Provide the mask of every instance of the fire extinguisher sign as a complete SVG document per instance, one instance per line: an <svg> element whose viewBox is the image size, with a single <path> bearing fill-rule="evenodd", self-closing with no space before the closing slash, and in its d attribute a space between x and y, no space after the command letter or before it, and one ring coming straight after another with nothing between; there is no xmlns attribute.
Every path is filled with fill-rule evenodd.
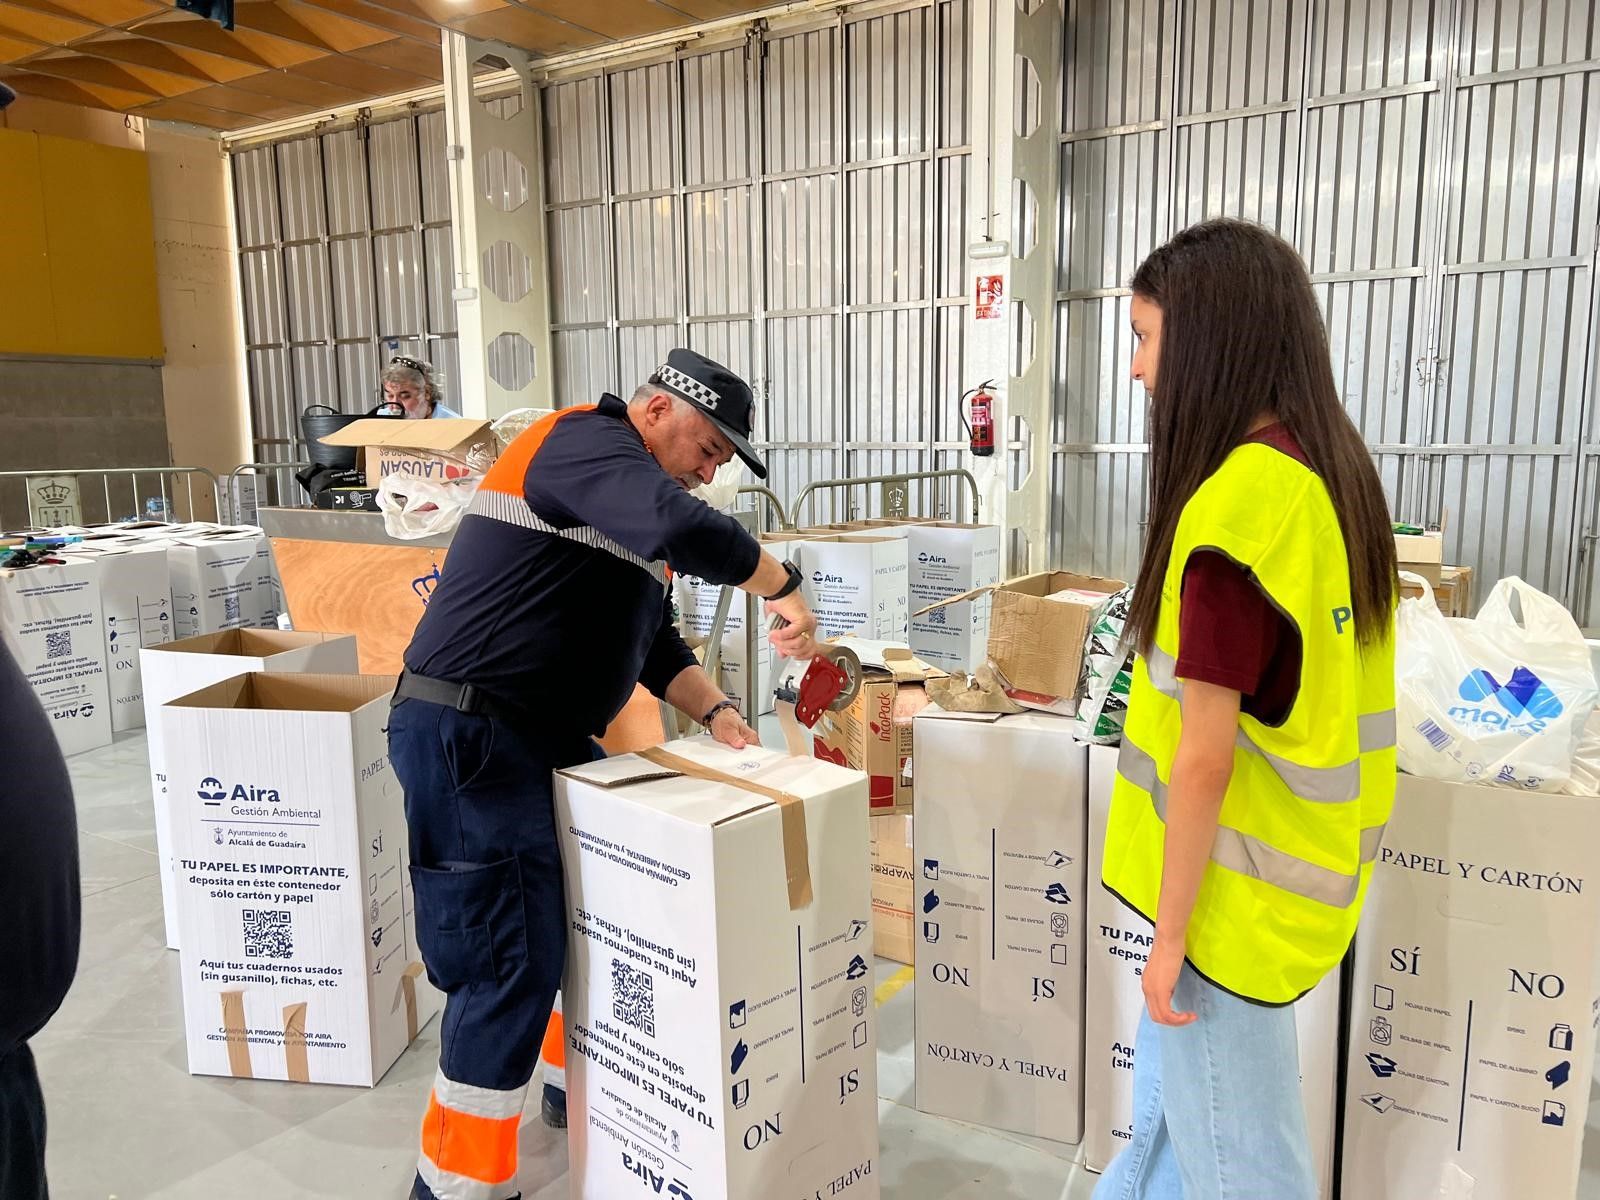
<svg viewBox="0 0 1600 1200"><path fill-rule="evenodd" d="M991 274L976 276L975 303L976 307L975 320L989 320L1000 319L1003 315L1005 292L1005 279L1003 275Z"/></svg>

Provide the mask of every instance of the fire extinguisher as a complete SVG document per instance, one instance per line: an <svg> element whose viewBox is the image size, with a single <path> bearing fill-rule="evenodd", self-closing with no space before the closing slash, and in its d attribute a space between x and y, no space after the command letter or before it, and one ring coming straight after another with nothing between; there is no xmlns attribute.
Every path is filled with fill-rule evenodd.
<svg viewBox="0 0 1600 1200"><path fill-rule="evenodd" d="M976 456L992 456L995 450L993 409L994 399L989 390L992 386L992 380L983 383L963 394L958 406L958 414L968 435L970 451ZM971 410L970 423L967 416L969 397Z"/></svg>

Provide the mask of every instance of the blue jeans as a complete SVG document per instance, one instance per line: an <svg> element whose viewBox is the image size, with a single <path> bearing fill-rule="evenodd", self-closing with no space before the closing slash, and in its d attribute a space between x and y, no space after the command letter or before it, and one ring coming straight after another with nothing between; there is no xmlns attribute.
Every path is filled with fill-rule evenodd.
<svg viewBox="0 0 1600 1200"><path fill-rule="evenodd" d="M1271 1008L1251 1004L1207 982L1185 964L1179 978L1173 1009L1198 1014L1198 1020L1187 1027L1163 1027L1143 1014L1135 1046L1133 1139L1108 1167L1093 1195L1099 1200L1318 1200L1300 1086L1295 1016L1293 1007Z"/></svg>

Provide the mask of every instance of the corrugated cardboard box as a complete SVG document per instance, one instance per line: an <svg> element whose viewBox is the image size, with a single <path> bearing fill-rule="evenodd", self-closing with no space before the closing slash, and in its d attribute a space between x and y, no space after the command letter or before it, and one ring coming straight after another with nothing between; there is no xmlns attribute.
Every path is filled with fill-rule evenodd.
<svg viewBox="0 0 1600 1200"><path fill-rule="evenodd" d="M375 488L387 475L398 474L434 480L452 479L483 473L498 455L498 444L488 421L469 418L438 418L410 421L373 418L355 421L321 440L328 445L361 447L367 483Z"/></svg>
<svg viewBox="0 0 1600 1200"><path fill-rule="evenodd" d="M919 610L953 596L995 585L1000 578L1001 538L998 526L940 522L907 526L910 607L920 613L910 621L910 645L918 655L947 671L974 671L986 658L992 599L988 593L923 613Z"/></svg>
<svg viewBox="0 0 1600 1200"><path fill-rule="evenodd" d="M415 937L402 792L388 759L386 737L391 677L252 673L222 681L164 706L173 784L184 1009L190 1073L372 1086L441 1006L441 998L425 977Z"/></svg>
<svg viewBox="0 0 1600 1200"><path fill-rule="evenodd" d="M1409 1200L1424 1196L1568 1198L1577 1193L1595 1055L1595 1018L1600 990L1600 797L1541 794L1400 776L1397 800L1372 877L1356 942L1344 1115L1343 1195L1364 1200Z"/></svg>
<svg viewBox="0 0 1600 1200"><path fill-rule="evenodd" d="M1058 571L1019 576L986 589L978 589L922 609L915 614L919 618L936 609L973 599L987 589L993 595L987 647L988 659L995 664L1013 694L1045 706L1057 700L1069 700L1076 697L1085 641L1098 600L1127 586L1119 580Z"/></svg>
<svg viewBox="0 0 1600 1200"><path fill-rule="evenodd" d="M923 1112L1074 1144L1082 1134L1085 851L1087 746L1074 740L1072 720L1036 713L1005 716L948 713L930 709L917 718L915 851L918 940L916 951L916 1107Z"/></svg>
<svg viewBox="0 0 1600 1200"><path fill-rule="evenodd" d="M1101 882L1104 844L1118 749L1093 745L1089 749L1089 801L1087 897L1087 976L1085 994L1085 1113L1082 1160L1088 1170L1100 1173L1131 1139L1133 1115L1133 1075L1136 1035L1145 1005L1141 984L1142 967L1153 943L1153 927L1105 890ZM1337 971L1296 1005L1302 1089L1314 1170L1323 1200L1333 1200L1333 1168L1338 1091L1340 976Z"/></svg>
<svg viewBox="0 0 1600 1200"><path fill-rule="evenodd" d="M113 732L142 728L145 724L140 648L163 645L176 638L167 550L161 543L136 539L96 536L63 550L63 557L95 564L101 597Z"/></svg>
<svg viewBox="0 0 1600 1200"><path fill-rule="evenodd" d="M260 530L218 530L198 535L165 539L173 602L174 628L177 638L188 638L225 630L261 626L266 606L261 595L259 553L266 540Z"/></svg>
<svg viewBox="0 0 1600 1200"><path fill-rule="evenodd" d="M1421 576L1436 588L1442 583L1443 551L1442 532L1435 531L1414 535L1395 534L1396 551L1400 570Z"/></svg>
<svg viewBox="0 0 1600 1200"><path fill-rule="evenodd" d="M564 991L572 1189L574 1200L616 1200L633 1195L877 1199L880 1185L867 812L859 773L754 747L738 752L698 739L559 772L556 800L571 929Z"/></svg>
<svg viewBox="0 0 1600 1200"><path fill-rule="evenodd" d="M15 570L0 569L0 634L48 716L62 753L70 755L109 744L112 740L112 719L98 570L94 564L77 557L58 565L44 565Z"/></svg>
<svg viewBox="0 0 1600 1200"><path fill-rule="evenodd" d="M358 669L356 639L348 635L249 629L224 631L176 641L139 651L144 695L148 757L151 776L167 946L176 950L180 943L173 858L175 852L169 804L168 771L169 734L162 721L164 704L224 679L251 672L355 673Z"/></svg>
<svg viewBox="0 0 1600 1200"><path fill-rule="evenodd" d="M814 756L867 773L869 803L874 812L895 809L910 811L913 802L914 716L928 705L926 681L945 673L914 657L908 646L854 638L834 639L855 650L863 666L862 687L850 706L842 712L825 712L814 727Z"/></svg>
<svg viewBox="0 0 1600 1200"><path fill-rule="evenodd" d="M874 951L876 955L909 965L915 961L914 873L913 856L913 817L909 814L872 815L870 822Z"/></svg>
<svg viewBox="0 0 1600 1200"><path fill-rule="evenodd" d="M904 539L862 535L858 537L828 536L797 540L790 547L791 557L804 574L803 593L818 619L820 637L856 636L885 641L905 641L908 627L908 577L907 544Z"/></svg>

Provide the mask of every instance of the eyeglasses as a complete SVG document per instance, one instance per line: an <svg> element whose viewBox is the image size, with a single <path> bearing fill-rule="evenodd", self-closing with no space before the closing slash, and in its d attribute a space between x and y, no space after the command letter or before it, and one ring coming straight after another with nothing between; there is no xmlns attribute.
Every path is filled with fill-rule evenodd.
<svg viewBox="0 0 1600 1200"><path fill-rule="evenodd" d="M403 366L416 371L426 376L432 372L431 364L404 356L395 356L390 359L389 366Z"/></svg>

